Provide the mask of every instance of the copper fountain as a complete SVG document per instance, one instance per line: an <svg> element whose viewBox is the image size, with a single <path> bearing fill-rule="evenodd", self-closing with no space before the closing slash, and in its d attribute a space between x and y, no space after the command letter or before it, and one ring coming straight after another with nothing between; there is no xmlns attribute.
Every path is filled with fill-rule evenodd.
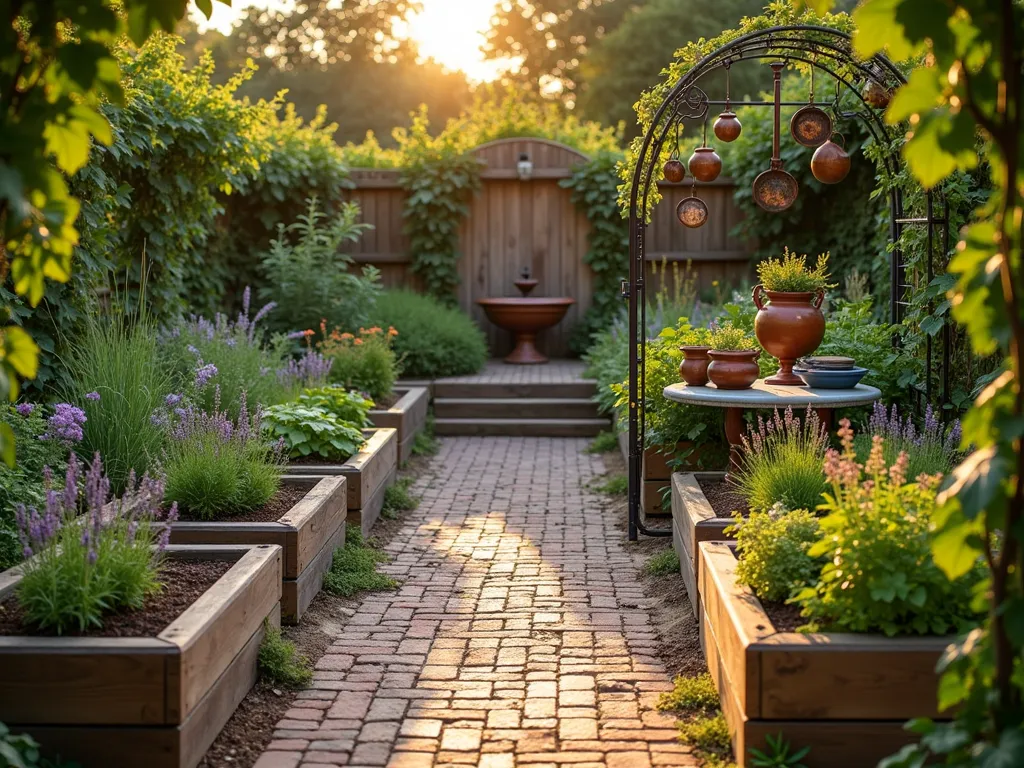
<svg viewBox="0 0 1024 768"><path fill-rule="evenodd" d="M477 301L494 324L513 333L515 337L515 348L505 359L505 363L522 365L548 363L548 358L539 352L534 345L537 334L559 323L575 300L567 297L528 297L539 281L531 279L529 270L524 268L520 279L513 281L523 296L486 298Z"/></svg>

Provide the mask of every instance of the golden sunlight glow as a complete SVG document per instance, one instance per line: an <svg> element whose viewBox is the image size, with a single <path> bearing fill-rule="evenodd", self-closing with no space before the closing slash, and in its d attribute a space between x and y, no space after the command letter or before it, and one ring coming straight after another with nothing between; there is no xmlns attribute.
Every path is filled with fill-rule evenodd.
<svg viewBox="0 0 1024 768"><path fill-rule="evenodd" d="M433 58L449 70L462 70L472 82L481 82L494 80L508 66L507 62L485 60L480 49L495 6L494 0L422 0L423 10L395 30L400 35L407 35L418 43L421 55L425 58ZM240 15L243 7L250 5L261 7L286 8L292 4L285 0L254 0L249 3L234 0L232 8L220 2L214 2L214 14L209 21L193 6L192 15L202 30L215 28L226 34Z"/></svg>

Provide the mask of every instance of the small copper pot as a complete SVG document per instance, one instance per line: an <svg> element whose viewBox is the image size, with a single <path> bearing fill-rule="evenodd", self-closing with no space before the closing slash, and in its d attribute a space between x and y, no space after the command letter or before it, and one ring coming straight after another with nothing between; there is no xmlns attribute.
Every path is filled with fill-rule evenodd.
<svg viewBox="0 0 1024 768"><path fill-rule="evenodd" d="M830 139L816 149L812 157L810 165L812 173L817 180L825 184L835 184L844 180L850 171L851 167L851 157L845 149L845 141L841 135L833 134L840 137L842 145L835 143Z"/></svg>
<svg viewBox="0 0 1024 768"><path fill-rule="evenodd" d="M698 181L706 183L713 181L720 175L722 168L722 160L712 147L698 147L689 160L689 169L692 176Z"/></svg>
<svg viewBox="0 0 1024 768"><path fill-rule="evenodd" d="M708 354L711 359L711 363L708 367L708 378L718 389L748 389L758 379L760 371L757 361L761 350L756 350L732 351L710 350Z"/></svg>
<svg viewBox="0 0 1024 768"><path fill-rule="evenodd" d="M710 362L709 354L710 346L702 346L690 345L679 347L685 357L679 367L681 377L689 386L705 386L708 381L708 369Z"/></svg>
<svg viewBox="0 0 1024 768"><path fill-rule="evenodd" d="M713 130L717 138L722 141L728 143L736 140L740 135L742 130L742 126L737 116L734 112L728 110L721 113L716 120L713 126Z"/></svg>
<svg viewBox="0 0 1024 768"><path fill-rule="evenodd" d="M663 170L665 179L670 182L674 183L678 183L683 181L686 172L684 164L679 159L669 159L664 165Z"/></svg>

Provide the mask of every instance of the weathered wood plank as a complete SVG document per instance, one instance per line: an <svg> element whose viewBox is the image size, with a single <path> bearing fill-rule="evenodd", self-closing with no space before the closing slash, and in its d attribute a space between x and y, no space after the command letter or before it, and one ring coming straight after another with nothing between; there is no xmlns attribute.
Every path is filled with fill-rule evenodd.
<svg viewBox="0 0 1024 768"><path fill-rule="evenodd" d="M284 554L283 578L297 579L317 556L324 545L344 523L347 516L347 477L332 477L322 479L278 522L292 529L292 534L288 536L289 547Z"/></svg>
<svg viewBox="0 0 1024 768"><path fill-rule="evenodd" d="M334 551L345 544L346 523L344 521L329 540L325 542L321 550L296 579L284 579L282 586L281 611L283 623L294 624L298 622L322 587L324 574L330 569Z"/></svg>
<svg viewBox="0 0 1024 768"><path fill-rule="evenodd" d="M408 460L417 434L426 426L429 409L429 390L424 387L397 387L394 392L403 394L390 409L377 409L369 411L369 418L377 428L392 428L396 430L398 443L398 461L402 463Z"/></svg>
<svg viewBox="0 0 1024 768"><path fill-rule="evenodd" d="M348 478L348 511L361 509L377 488L391 476L397 467L398 455L397 432L393 429L386 429L365 430L368 435L367 442L357 454L353 456L342 465L340 472Z"/></svg>

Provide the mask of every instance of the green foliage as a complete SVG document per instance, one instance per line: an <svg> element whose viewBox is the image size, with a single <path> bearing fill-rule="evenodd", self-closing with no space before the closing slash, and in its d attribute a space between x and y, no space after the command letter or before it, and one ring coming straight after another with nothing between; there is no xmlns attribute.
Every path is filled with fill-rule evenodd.
<svg viewBox="0 0 1024 768"><path fill-rule="evenodd" d="M398 581L377 571L377 565L389 561L388 555L365 543L360 530L357 526L347 526L345 546L335 551L331 567L324 577L324 589L332 594L344 597L350 597L360 592L389 590L398 586Z"/></svg>
<svg viewBox="0 0 1024 768"><path fill-rule="evenodd" d="M684 743L692 745L695 749L711 753L720 757L726 757L731 752L731 740L728 726L722 713L718 713L712 716L703 716L681 722L679 726L680 738Z"/></svg>
<svg viewBox="0 0 1024 768"><path fill-rule="evenodd" d="M30 411L24 415L7 404L0 406L0 422L10 429L16 444L17 460L13 466L0 465L0 572L22 561L22 553L14 522L15 508L18 503L41 508L45 502L46 487L43 475L43 468L49 466L55 477L62 477L66 468L68 449L65 442L39 439L47 430L46 412L42 405L22 404L22 411Z"/></svg>
<svg viewBox="0 0 1024 768"><path fill-rule="evenodd" d="M673 549L670 548L650 557L644 564L643 571L650 576L659 577L677 574L680 572L680 564L679 557Z"/></svg>
<svg viewBox="0 0 1024 768"><path fill-rule="evenodd" d="M357 452L366 440L359 428L340 419L322 408L296 403L288 403L268 407L263 413L263 428L272 439L283 441L284 451L289 458L318 457L325 460L343 462Z"/></svg>
<svg viewBox="0 0 1024 768"><path fill-rule="evenodd" d="M877 440L865 465L857 464L849 421L844 419L840 431L844 452L831 451L825 463L825 474L833 489L822 507L827 514L820 521L822 539L808 550L808 555L825 559L819 581L794 595L812 629L820 628L832 631L881 632L890 636L901 634L945 634L969 628L978 618L973 599L983 569L978 559L964 576L950 580L932 557L932 527L936 514L936 478L922 478L907 484L907 457L902 457L891 467L886 467L881 439Z"/></svg>
<svg viewBox="0 0 1024 768"><path fill-rule="evenodd" d="M709 344L714 351L744 351L757 349L757 342L747 331L739 327L734 326L729 323L725 323L711 333Z"/></svg>
<svg viewBox="0 0 1024 768"><path fill-rule="evenodd" d="M821 538L818 519L805 509L787 510L781 503L761 511L753 510L747 518L737 515L735 524L727 530L736 535L738 561L736 570L738 583L749 586L762 600L775 602L786 600L794 589L799 589L816 580L822 564L820 557L812 557L807 550Z"/></svg>
<svg viewBox="0 0 1024 768"><path fill-rule="evenodd" d="M154 328L144 309L139 315L129 315L122 311L115 311L105 316L92 316L87 319L81 333L67 347L69 357L64 361L68 377L61 389L63 399L82 408L86 416L82 440L76 449L82 458L90 458L97 453L103 456L107 473L115 493L122 491L131 471L141 475L153 467L159 458L164 439L163 431L152 419L154 412L163 406L166 396L173 391L174 381L166 367L161 364L161 345ZM98 393L98 398L86 397L91 393Z"/></svg>
<svg viewBox="0 0 1024 768"><path fill-rule="evenodd" d="M3 763L4 768L79 768L78 764L65 762L59 759L52 761L41 756L40 745L28 734L13 734L5 724L0 723L0 759Z"/></svg>
<svg viewBox="0 0 1024 768"><path fill-rule="evenodd" d="M617 388L628 377L629 363L627 336L624 320L620 317L608 326L591 336L591 344L583 355L586 365L585 376L596 380L596 393L593 398L597 403L600 411L605 414L614 413L619 396Z"/></svg>
<svg viewBox="0 0 1024 768"><path fill-rule="evenodd" d="M765 740L767 746L765 750L750 748L751 762L752 768L806 768L806 766L800 761L810 753L810 747L805 747L790 753L790 743L784 738L783 733L773 736L767 733Z"/></svg>
<svg viewBox="0 0 1024 768"><path fill-rule="evenodd" d="M387 519L395 519L399 513L415 510L419 503L419 499L411 494L409 490L413 482L413 478L405 477L398 480L386 488L384 498L382 513Z"/></svg>
<svg viewBox="0 0 1024 768"><path fill-rule="evenodd" d="M299 653L294 643L284 638L280 629L264 621L264 637L259 648L258 663L259 672L262 680L272 685L290 689L299 689L309 684L313 676L312 665L308 657Z"/></svg>
<svg viewBox="0 0 1024 768"><path fill-rule="evenodd" d="M393 393L393 386L398 374L398 359L393 349L396 330L389 327L387 333L377 325L368 329L360 328L357 334L341 333L336 329L327 335L325 323L320 325L324 337L317 345L320 352L332 362L330 377L332 381L345 387L367 393L373 399L384 399Z"/></svg>
<svg viewBox="0 0 1024 768"><path fill-rule="evenodd" d="M587 162L576 167L570 178L561 180L560 185L571 190L570 199L585 215L589 224L588 249L583 259L593 272L592 304L574 332L573 345L578 352L585 349L594 333L604 329L621 312L620 281L628 275L628 226L621 216L615 198L617 179L616 168L622 157L619 153L602 152Z"/></svg>
<svg viewBox="0 0 1024 768"><path fill-rule="evenodd" d="M393 347L400 362L402 376L410 378L433 378L475 373L483 368L488 354L485 337L472 320L460 311L446 306L436 299L406 290L388 290L381 294L371 319L374 324L384 328L394 327L398 333L393 340Z"/></svg>
<svg viewBox="0 0 1024 768"><path fill-rule="evenodd" d="M368 415L374 404L372 400L366 398L358 392L348 390L342 386L330 386L304 390L298 399L299 404L320 408L330 413L338 419L358 428L365 428L372 425Z"/></svg>
<svg viewBox="0 0 1024 768"><path fill-rule="evenodd" d="M713 711L718 708L720 701L718 693L711 675L706 672L696 677L677 676L673 682L674 686L673 690L662 694L657 703L657 709L663 711L704 712Z"/></svg>
<svg viewBox="0 0 1024 768"><path fill-rule="evenodd" d="M610 453L618 450L618 438L617 433L612 429L607 431L603 431L591 441L586 450L587 453L595 454Z"/></svg>
<svg viewBox="0 0 1024 768"><path fill-rule="evenodd" d="M440 440L434 435L434 420L432 415L428 415L427 423L424 429L416 434L412 449L412 455L417 456L432 456L437 454L440 449Z"/></svg>
<svg viewBox="0 0 1024 768"><path fill-rule="evenodd" d="M829 288L834 288L835 284L828 284L828 253L820 254L813 269L807 265L807 255L798 256L795 252L791 253L787 246L781 259L770 258L757 265L757 272L760 282L766 290L778 292L812 292Z"/></svg>
<svg viewBox="0 0 1024 768"><path fill-rule="evenodd" d="M826 488L822 465L828 443L828 433L813 410L808 408L803 421L794 416L791 408L787 408L784 417L776 410L767 422L758 414L757 428L751 425L748 435L743 435L743 454L741 466L733 476L739 492L747 501L752 510L767 510L779 502L791 509L816 509Z"/></svg>
<svg viewBox="0 0 1024 768"><path fill-rule="evenodd" d="M322 211L316 196L307 200L307 211L288 225L278 224L277 237L271 241L269 251L263 256L262 267L266 280L260 291L261 298L277 301L277 311L270 315L268 322L272 330L288 332L312 329L325 322L328 327L353 331L365 323L379 291L379 271L371 266L364 266L362 276L351 274L352 258L341 250L344 244L357 241L370 226L359 222L360 211L357 202L344 203L337 214L330 216Z"/></svg>
<svg viewBox="0 0 1024 768"><path fill-rule="evenodd" d="M616 475L609 478L604 482L596 486L596 490L600 493L612 496L625 496L628 491L628 479L626 475Z"/></svg>

